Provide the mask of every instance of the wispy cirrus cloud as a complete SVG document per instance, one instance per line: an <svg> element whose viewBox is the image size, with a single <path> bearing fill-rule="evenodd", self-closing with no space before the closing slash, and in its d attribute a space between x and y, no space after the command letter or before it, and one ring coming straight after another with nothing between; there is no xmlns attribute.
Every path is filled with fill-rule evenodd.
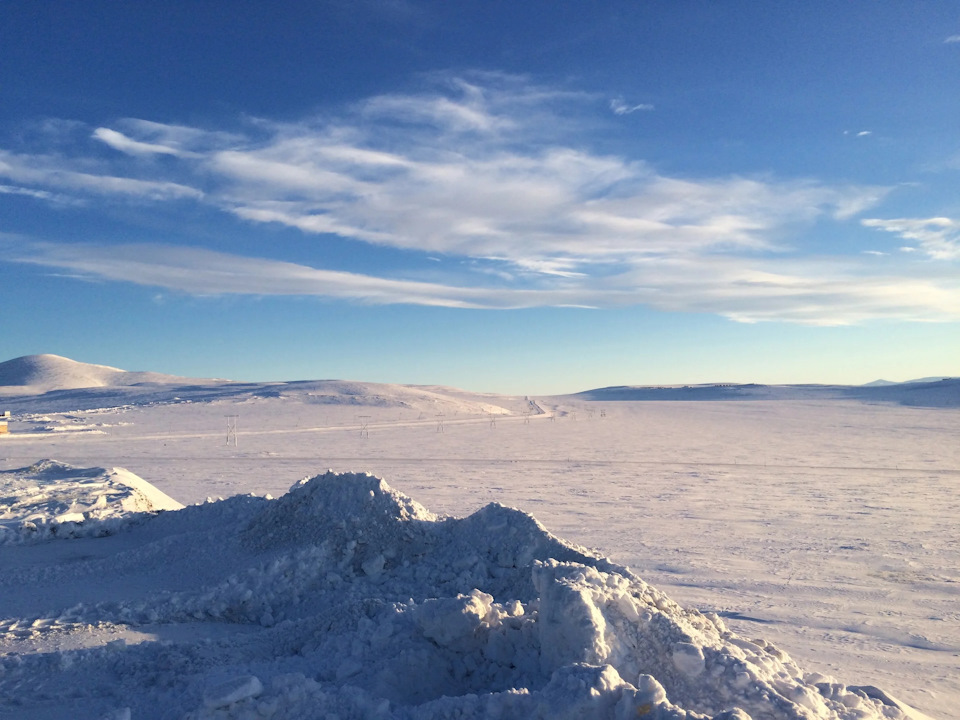
<svg viewBox="0 0 960 720"><path fill-rule="evenodd" d="M919 247L907 246L901 249L909 252L919 250L933 260L960 260L960 221L944 217L929 218L867 219L862 220L862 225L893 233L906 240L915 241Z"/></svg>
<svg viewBox="0 0 960 720"><path fill-rule="evenodd" d="M17 262L27 263L69 271L79 278L127 282L199 295L305 295L346 298L381 304L404 303L458 307L483 307L483 293L437 284L392 279L347 272L312 268L307 266L263 258L245 257L196 248L153 244L114 245L35 243L24 248L13 259Z"/></svg>
<svg viewBox="0 0 960 720"><path fill-rule="evenodd" d="M621 97L611 99L609 104L611 111L617 115L625 115L640 111L653 111L655 108L653 104L646 103L642 103L630 105Z"/></svg>
<svg viewBox="0 0 960 720"><path fill-rule="evenodd" d="M51 192L42 190L37 190L15 186L5 185L0 185L0 194L13 195L19 195L45 201L56 202L61 196Z"/></svg>
<svg viewBox="0 0 960 720"><path fill-rule="evenodd" d="M119 151L133 155L144 156L162 154L184 157L189 154L184 151L165 145L134 140L118 131L107 128L96 128L93 133L92 137Z"/></svg>
<svg viewBox="0 0 960 720"><path fill-rule="evenodd" d="M0 150L0 176L15 181L23 186L41 200L50 189L55 189L63 193L74 193L74 199L80 199L80 194L99 196L118 196L158 201L189 198L202 199L203 192L191 186L164 180L146 180L133 177L72 169L72 163L56 156L18 155Z"/></svg>
<svg viewBox="0 0 960 720"><path fill-rule="evenodd" d="M596 97L537 86L524 78L489 74L468 79L448 77L424 92L376 96L339 111L290 122L249 119L241 132L230 133L130 119L89 132L99 154L17 156L0 150L0 173L42 200L44 192L139 198L158 203L184 199L209 205L248 223L293 227L323 242L332 235L373 248L400 249L458 263L456 274L445 261L432 282L419 277L385 277L383 272L355 273L174 246L36 245L17 260L101 278L164 287L182 292L320 295L366 301L495 308L552 305L606 306L643 303L661 309L718 313L739 321L779 320L821 324L855 322L868 318L957 319L958 287L950 277L912 275L876 257L805 258L801 237L818 223L847 223L882 201L890 188L760 176L682 177L666 175L639 159L595 152L577 141L577 117Z"/></svg>
<svg viewBox="0 0 960 720"><path fill-rule="evenodd" d="M306 265L185 247L153 244L113 245L46 243L19 243L10 260L51 268L76 279L121 281L197 295L311 296L340 298L371 304L399 303L460 308L509 309L550 306L607 307L642 304L668 311L717 313L737 322L785 321L809 325L843 325L875 319L924 320L960 320L960 280L950 274L932 277L876 273L868 276L855 262L821 258L793 265L780 258L756 259L746 264L728 257L647 258L606 277L576 277L560 271L557 281L539 288L493 287L489 285L416 281L310 267Z"/></svg>
<svg viewBox="0 0 960 720"><path fill-rule="evenodd" d="M98 127L89 134L95 140L131 156L146 157L154 155L168 155L184 158L199 158L219 148L228 149L246 141L246 136L222 131L213 131L181 125L154 122L141 119L127 118L118 121L115 128Z"/></svg>

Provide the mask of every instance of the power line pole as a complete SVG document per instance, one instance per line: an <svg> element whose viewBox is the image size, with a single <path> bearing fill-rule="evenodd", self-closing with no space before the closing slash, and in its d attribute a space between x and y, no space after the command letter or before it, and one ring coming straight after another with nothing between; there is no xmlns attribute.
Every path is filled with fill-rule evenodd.
<svg viewBox="0 0 960 720"><path fill-rule="evenodd" d="M231 446L231 440L234 447L238 447L238 421L239 415L226 415L227 423L226 445Z"/></svg>

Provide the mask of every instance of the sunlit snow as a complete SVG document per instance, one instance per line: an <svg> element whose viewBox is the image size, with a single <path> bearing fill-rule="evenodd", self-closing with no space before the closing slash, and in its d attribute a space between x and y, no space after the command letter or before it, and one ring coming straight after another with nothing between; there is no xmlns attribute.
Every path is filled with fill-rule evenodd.
<svg viewBox="0 0 960 720"><path fill-rule="evenodd" d="M953 717L960 702L958 621L960 418L957 381L860 388L711 386L651 389L615 388L551 399L480 395L449 389L328 381L244 384L143 375L134 382L109 382L116 370L37 355L0 365L0 410L11 409L10 432L0 444L0 714L28 718L586 718L843 719Z"/></svg>

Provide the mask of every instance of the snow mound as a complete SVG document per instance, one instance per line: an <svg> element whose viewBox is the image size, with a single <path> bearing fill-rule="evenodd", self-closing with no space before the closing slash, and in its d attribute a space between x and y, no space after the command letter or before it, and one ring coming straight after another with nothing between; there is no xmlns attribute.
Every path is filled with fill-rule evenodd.
<svg viewBox="0 0 960 720"><path fill-rule="evenodd" d="M325 475L304 479L293 486L287 494L275 501L246 528L244 535L249 544L260 549L277 546L306 546L334 542L341 544L353 538L364 537L365 544L374 544L379 547L398 543L397 532L409 534L407 526L414 521L433 522L437 517L411 499L392 489L382 480L371 475L341 475L328 471Z"/></svg>
<svg viewBox="0 0 960 720"><path fill-rule="evenodd" d="M372 475L327 473L298 483L281 499L238 497L157 515L90 543L82 555L63 563L67 541L52 539L50 554L0 568L0 618L0 648L50 633L139 633L136 644L119 639L94 647L0 655L0 701L44 717L220 718L437 720L441 718L719 720L893 720L910 717L897 702L874 687L847 686L825 676L806 674L783 652L762 640L745 640L728 631L718 617L684 609L623 567L551 535L530 514L493 504L464 519L438 517ZM50 606L43 616L27 614L28 600L41 596Z"/></svg>
<svg viewBox="0 0 960 720"><path fill-rule="evenodd" d="M105 534L115 528L117 522L138 514L179 509L183 506L134 474L122 468L78 468L51 460L43 460L29 467L0 472L0 545L28 542L57 537L75 537Z"/></svg>
<svg viewBox="0 0 960 720"><path fill-rule="evenodd" d="M129 372L109 366L83 363L53 354L25 356L0 363L0 389L5 394L37 394L57 390L128 386L144 383L164 383L179 382L184 379L152 372Z"/></svg>

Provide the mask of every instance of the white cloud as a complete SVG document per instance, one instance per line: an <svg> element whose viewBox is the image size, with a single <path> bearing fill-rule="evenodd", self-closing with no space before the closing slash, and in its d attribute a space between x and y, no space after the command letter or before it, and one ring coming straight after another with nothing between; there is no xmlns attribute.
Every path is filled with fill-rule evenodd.
<svg viewBox="0 0 960 720"><path fill-rule="evenodd" d="M30 197L37 199L50 201L55 199L55 194L47 191L34 190L27 188L5 185L0 185L0 194L19 195Z"/></svg>
<svg viewBox="0 0 960 720"><path fill-rule="evenodd" d="M392 247L472 257L500 257L522 266L557 260L586 263L621 260L648 254L714 248L770 248L778 230L794 222L811 222L822 216L848 217L875 203L886 190L866 187L830 187L808 182L777 182L735 177L686 181L659 175L642 163L555 146L523 152L499 143L464 144L440 132L417 136L404 150L371 150L356 138L356 145L334 144L308 127L285 128L282 136L257 148L214 153L206 166L230 183L221 196L221 205L237 215L254 221L282 223L309 232L328 233Z"/></svg>
<svg viewBox="0 0 960 720"><path fill-rule="evenodd" d="M164 154L178 156L186 156L183 151L164 145L133 140L122 133L108 128L100 128L94 130L92 137L119 151L134 155L145 156L157 154Z"/></svg>
<svg viewBox="0 0 960 720"><path fill-rule="evenodd" d="M562 124L574 112L558 112L554 105L588 106L584 95L536 87L523 78L486 74L482 82L443 78L441 91L373 97L336 116L316 117L295 124L256 120L245 137L136 120L121 121L124 132L99 127L94 136L131 156L169 155L180 162L125 168L130 176L153 172L154 178L121 177L122 157L98 174L69 169L28 172L20 163L19 180L89 191L140 194L147 197L200 197L234 215L253 222L282 224L318 235L333 233L351 240L403 249L468 258L499 258L527 276L535 267L587 275L596 264L626 262L653 254L777 250L783 245L789 227L826 217L847 218L876 203L886 189L743 177L675 178L662 175L641 162L613 155L601 155L558 141L545 141L544 129ZM81 158L75 164L90 167L94 161ZM45 165L30 157L33 168Z"/></svg>
<svg viewBox="0 0 960 720"><path fill-rule="evenodd" d="M617 115L622 115L631 114L638 111L651 111L655 109L654 105L646 103L631 105L627 104L623 98L613 98L609 104L611 110Z"/></svg>
<svg viewBox="0 0 960 720"><path fill-rule="evenodd" d="M67 169L68 164L60 158L45 156L30 156L16 155L0 150L0 175L16 182L41 188L54 188L66 192L70 191L100 195L114 195L160 201L185 198L200 199L204 194L195 188L175 182L160 180L144 180L130 177L96 173ZM39 194L45 190L36 190Z"/></svg>
<svg viewBox="0 0 960 720"><path fill-rule="evenodd" d="M356 273L323 269L263 258L245 257L195 248L150 244L116 245L34 243L22 248L11 261L69 270L75 278L121 281L199 295L292 295L346 298L373 304L402 303L435 306L481 308L514 308L542 305L563 305L583 294L575 290L536 291L482 287L460 287L442 284L381 277ZM595 292L598 298L605 293Z"/></svg>
<svg viewBox="0 0 960 720"><path fill-rule="evenodd" d="M560 271L552 274L553 282L537 288L527 288L423 282L317 268L264 258L245 257L193 248L159 245L114 245L22 243L10 254L11 261L55 268L80 279L121 281L198 295L292 295L342 298L372 304L400 303L448 307L502 309L547 306L606 307L643 304L662 310L719 314L739 322L784 321L812 325L842 325L877 319L960 321L960 279L951 274L931 277L894 275L868 275L855 262L824 259L795 263L783 258L756 259L747 263L727 257L648 258L604 277L582 277Z"/></svg>
<svg viewBox="0 0 960 720"><path fill-rule="evenodd" d="M947 37L944 41L944 43L952 44L953 43L960 43L960 35L954 35Z"/></svg>
<svg viewBox="0 0 960 720"><path fill-rule="evenodd" d="M375 121L386 121L392 124L400 123L416 127L433 128L448 133L471 133L486 135L516 128L519 119L504 110L516 104L518 98L513 79L489 74L488 79L494 80L498 86L491 88L458 78L441 80L441 84L447 86L448 93L390 94L373 97L359 104L361 117ZM525 94L521 87L520 94Z"/></svg>
<svg viewBox="0 0 960 720"><path fill-rule="evenodd" d="M139 141L176 150L182 156L189 157L194 156L193 150L208 152L217 148L229 148L246 141L246 136L222 131L213 131L181 125L154 122L142 119L126 118L116 123L128 137L136 135Z"/></svg>
<svg viewBox="0 0 960 720"><path fill-rule="evenodd" d="M196 294L317 295L380 303L390 302L492 308L552 305L605 306L641 303L666 310L718 313L742 322L773 320L820 324L855 322L868 318L959 319L956 279L926 275L878 255L806 260L797 239L819 223L844 223L879 203L890 188L757 176L671 177L634 158L597 153L565 136L585 107L595 106L596 98L534 86L525 79L492 74L468 81L444 79L442 90L375 97L339 112L294 122L248 121L245 133L228 133L129 119L94 131L95 138L120 151L91 157L19 156L0 151L0 172L41 199L43 193L135 197L159 202L190 197L250 223L274 223L301 230L323 243L327 234L370 246L407 250L420 257L458 261L431 264L436 282L334 270L173 246L35 245L18 260L98 278L136 283ZM918 243L929 257L947 259L956 251L956 230L923 221L863 221ZM891 223L922 222L923 238L904 235L921 230ZM143 162L157 154L169 157L163 162Z"/></svg>
<svg viewBox="0 0 960 720"><path fill-rule="evenodd" d="M776 321L825 326L847 325L878 319L960 321L960 280L951 276L929 278L894 272L888 264L873 272L855 259L818 258L799 261L784 256L747 261L726 257L670 260L652 260L639 266L634 282L650 291L649 304L664 310L720 314L734 321L749 323Z"/></svg>
<svg viewBox="0 0 960 720"><path fill-rule="evenodd" d="M924 219L907 218L891 219L862 219L862 225L893 233L906 240L917 241L919 248L908 246L900 249L905 252L921 251L934 260L960 260L960 221L943 217L935 217Z"/></svg>
<svg viewBox="0 0 960 720"><path fill-rule="evenodd" d="M384 117L411 123L421 123L452 131L475 131L484 133L510 127L510 121L490 114L474 98L467 102L459 102L443 97L426 97L392 96L387 95L374 98L364 104L364 115L375 118Z"/></svg>

